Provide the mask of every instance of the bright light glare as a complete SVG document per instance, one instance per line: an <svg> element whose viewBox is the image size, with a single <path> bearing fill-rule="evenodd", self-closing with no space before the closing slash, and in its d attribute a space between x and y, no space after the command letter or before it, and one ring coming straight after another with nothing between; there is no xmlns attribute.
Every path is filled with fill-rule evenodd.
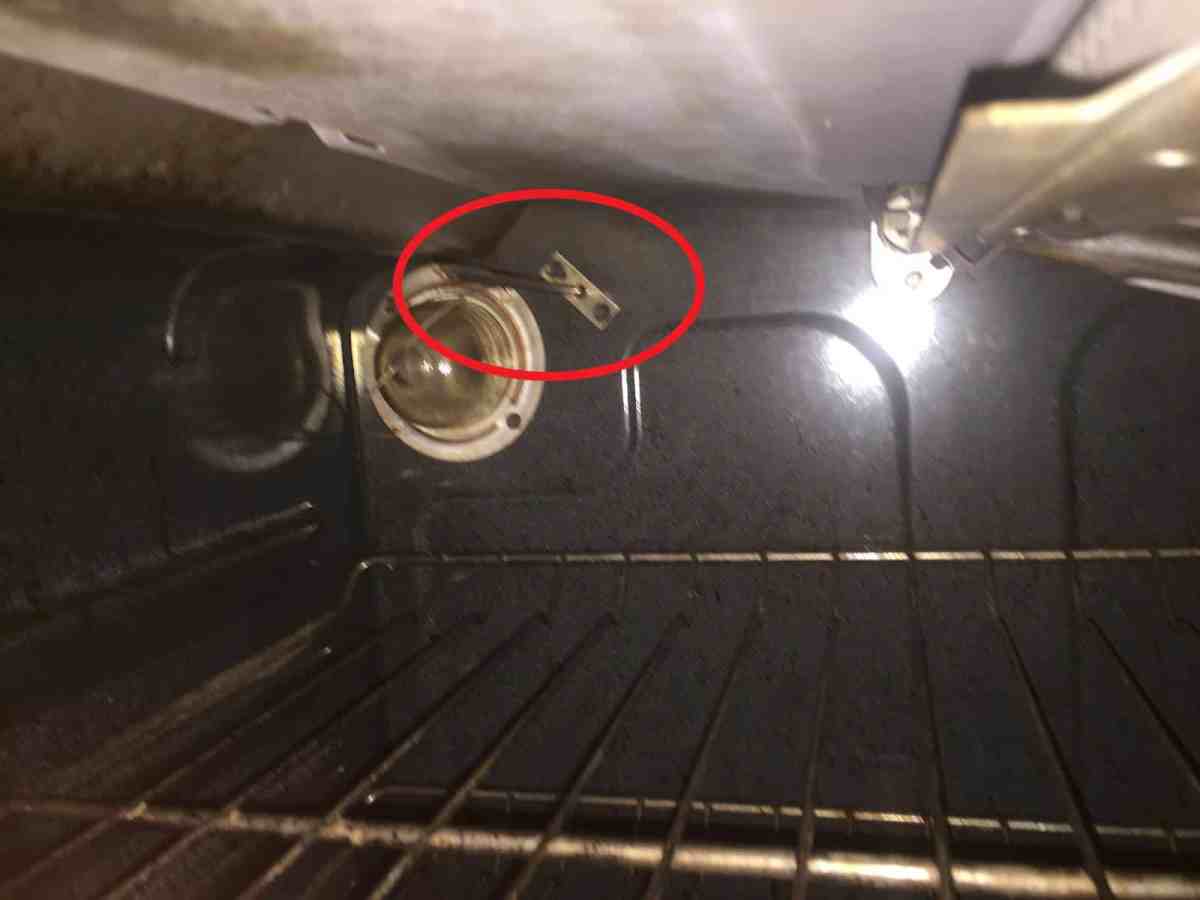
<svg viewBox="0 0 1200 900"><path fill-rule="evenodd" d="M856 297L842 313L842 317L863 329L888 353L903 374L908 374L931 344L934 333L935 315L932 302L912 297L899 292L891 293L872 287ZM831 372L848 387L857 390L870 390L880 387L878 371L854 346L841 339L833 338L826 342L824 351L825 361Z"/></svg>
<svg viewBox="0 0 1200 900"><path fill-rule="evenodd" d="M1196 155L1187 150L1175 148L1166 148L1154 152L1150 156L1150 160L1154 165L1171 169L1184 168L1194 165L1197 161Z"/></svg>
<svg viewBox="0 0 1200 900"><path fill-rule="evenodd" d="M449 376L452 372L452 365L448 360L442 359L437 364L438 371L444 376Z"/></svg>

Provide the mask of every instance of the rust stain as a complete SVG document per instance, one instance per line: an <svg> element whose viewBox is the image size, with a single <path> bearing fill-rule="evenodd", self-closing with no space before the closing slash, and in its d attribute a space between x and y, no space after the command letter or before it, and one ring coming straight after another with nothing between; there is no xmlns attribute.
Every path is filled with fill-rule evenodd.
<svg viewBox="0 0 1200 900"><path fill-rule="evenodd" d="M351 61L323 42L319 34L281 24L260 7L225 2L204 4L191 0L118 0L114 3L91 0L0 0L0 9L37 24L90 37L100 37L130 46L147 48L186 62L210 64L245 73L292 72L321 73L346 72L352 68Z"/></svg>

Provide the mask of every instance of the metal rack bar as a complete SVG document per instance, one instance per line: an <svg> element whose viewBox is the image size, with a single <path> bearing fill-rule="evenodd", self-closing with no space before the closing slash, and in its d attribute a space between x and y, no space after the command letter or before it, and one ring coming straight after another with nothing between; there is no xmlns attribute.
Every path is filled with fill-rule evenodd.
<svg viewBox="0 0 1200 900"><path fill-rule="evenodd" d="M1089 622L1095 630L1117 664L1125 683L1139 698L1145 710L1158 727L1161 736L1196 791L1200 793L1200 760L1194 755L1140 682L1132 668L1123 657L1116 646L1095 618L1090 618Z"/></svg>
<svg viewBox="0 0 1200 900"><path fill-rule="evenodd" d="M824 723L828 691L841 621L836 611L831 617L827 629L826 645L820 665L810 731L810 742L805 771L802 819L798 833L796 849L796 869L792 887L792 900L805 900L810 877L809 866L815 837L816 819L814 807L816 776L821 749L823 745Z"/></svg>
<svg viewBox="0 0 1200 900"><path fill-rule="evenodd" d="M388 770L422 740L432 726L436 724L476 682L477 678L511 655L532 631L534 627L545 622L544 614L538 613L528 618L465 675L429 709L416 726L364 776L357 781L339 800L321 821L327 824L334 824L340 821L345 810L361 799ZM251 883L239 896L243 898L255 897L284 874L316 840L315 834L305 834L289 850Z"/></svg>
<svg viewBox="0 0 1200 900"><path fill-rule="evenodd" d="M148 806L123 814L126 821L177 829L194 829L205 826L227 833L265 834L358 846L404 849L416 841L425 827L421 824L389 823L267 813L229 814L221 810ZM1046 866L1017 862L958 860L954 867L955 883L964 894L1053 898L1093 898L1098 893L1092 876L1080 867ZM810 878L823 882L838 882L857 886L917 890L935 888L939 877L935 861L928 857L877 852L814 852L809 859ZM794 881L796 866L794 847L691 843L676 846L671 865L675 871ZM636 869L658 869L667 851L662 841L614 839L560 835L547 845L546 858L611 864ZM1122 900L1195 900L1200 897L1200 874L1190 871L1110 869L1105 873L1114 895ZM445 827L435 832L428 841L433 850L477 855L527 857L537 851L541 834L533 832ZM16 804L19 812L88 819L105 818L121 806L63 801Z"/></svg>
<svg viewBox="0 0 1200 900"><path fill-rule="evenodd" d="M803 804L766 804L697 799L692 801L692 813L729 818L746 825L772 825L777 821L802 825L805 815ZM980 837L995 836L1001 838L1025 835L1071 835L1071 825L1066 822L947 815L947 821L953 830ZM917 812L814 807L813 818L816 822L843 823L852 821L858 824L912 831L913 835L929 831L929 817ZM576 808L602 814L635 814L639 811L671 815L678 805L676 798L625 795L581 794ZM510 808L514 805L524 805L530 813L552 812L561 799L561 795L553 792L480 788L472 794L472 801ZM1185 840L1200 841L1200 828L1170 828L1159 825L1136 826L1096 824L1098 835L1128 840L1139 839L1160 842L1165 845ZM437 787L410 785L393 785L373 791L376 801L391 795L411 799L435 799L445 795L445 790Z"/></svg>
<svg viewBox="0 0 1200 900"><path fill-rule="evenodd" d="M332 663L319 670L302 684L294 688L247 721L240 723L195 757L178 767L138 794L130 802L131 806L149 801L190 776L252 731L273 719L281 712L359 659L394 634L399 627L408 623L397 622L359 642ZM88 842L106 833L120 821L117 817L95 823L68 838L18 874L0 884L0 896L13 894ZM327 625L349 604L356 586L363 574L378 565L391 565L391 558L382 557L364 560L355 565L347 579L339 607L319 620Z"/></svg>
<svg viewBox="0 0 1200 900"><path fill-rule="evenodd" d="M1068 758L1074 763L1075 775L1072 780L1075 784L1087 783L1087 759L1084 749L1084 687L1082 627L1082 590L1078 562L1073 558L1066 563L1063 576L1066 580L1066 592L1070 621L1066 642L1069 664L1071 697L1070 718L1071 751L1069 755L1064 751L1062 761L1065 769ZM1081 812L1084 808L1081 790L1078 794Z"/></svg>
<svg viewBox="0 0 1200 900"><path fill-rule="evenodd" d="M1097 896L1102 900L1113 900L1114 894L1100 857L1098 838L1087 814L1082 793L1071 776L1061 747L1058 742L1010 627L993 604L988 604L998 625L1015 671L1022 686L1027 706L1047 755L1050 759L1067 808L1069 821L1083 860L1084 868L1094 885ZM992 587L994 596L994 570L990 570L993 581Z"/></svg>
<svg viewBox="0 0 1200 900"><path fill-rule="evenodd" d="M642 900L659 900L664 892L676 852L684 833L694 797L703 777L711 749L727 711L734 684L750 648L761 626L763 616L759 608L755 606L750 613L744 634L733 658L716 705L711 714L698 750L676 808L672 822L662 848L661 858L648 882Z"/></svg>
<svg viewBox="0 0 1200 900"><path fill-rule="evenodd" d="M931 833L939 875L937 890L940 900L955 900L956 892L953 874L949 827L946 813L947 795L941 734L937 717L934 685L920 604L915 562L910 564L908 571L908 588L916 647L916 662L920 675L928 729L928 744L933 777L928 792L929 800Z"/></svg>
<svg viewBox="0 0 1200 900"><path fill-rule="evenodd" d="M354 845L347 845L339 848L330 859L326 861L312 879L298 900L311 900L322 897L335 878L353 855Z"/></svg>
<svg viewBox="0 0 1200 900"><path fill-rule="evenodd" d="M222 807L227 813L236 815L244 802L260 789L283 773L308 747L312 746L324 735L367 707L391 688L400 677L423 664L438 650L450 646L464 635L468 628L478 623L478 619L464 618L455 623L447 631L431 640L396 666L359 698L343 707L329 719L309 731L303 738L247 783ZM200 828L183 835L155 853L134 871L103 894L105 900L114 900L140 886L208 832L208 828Z"/></svg>
<svg viewBox="0 0 1200 900"><path fill-rule="evenodd" d="M368 900L384 900L421 859L431 834L450 822L469 797L471 793L487 775L524 727L545 708L548 703L567 682L591 649L596 645L604 633L617 622L611 614L606 614L589 629L564 659L545 679L534 694L512 718L481 759L474 765L466 778L445 800L420 836L390 868L370 892Z"/></svg>
<svg viewBox="0 0 1200 900"><path fill-rule="evenodd" d="M990 562L1057 563L1069 560L1085 562L1148 560L1156 554L1165 559L1200 559L1200 546L1192 547L1074 548L1006 548L930 549L919 550L864 548L855 550L773 549L752 549L743 551L665 550L646 551L617 549L596 551L439 553L433 554L407 553L394 556L398 564L420 566L593 565L621 563L639 565L690 564L744 564L758 562L777 564L826 564L832 562L868 563L924 562L939 563Z"/></svg>
<svg viewBox="0 0 1200 900"><path fill-rule="evenodd" d="M538 845L521 868L503 895L506 900L517 900L532 882L538 868L548 852L549 844L561 834L584 789L604 758L608 748L627 712L634 706L666 659L679 632L687 622L680 614L672 619L641 669L620 700L583 764L577 772L567 792L558 803L553 816L539 838Z"/></svg>

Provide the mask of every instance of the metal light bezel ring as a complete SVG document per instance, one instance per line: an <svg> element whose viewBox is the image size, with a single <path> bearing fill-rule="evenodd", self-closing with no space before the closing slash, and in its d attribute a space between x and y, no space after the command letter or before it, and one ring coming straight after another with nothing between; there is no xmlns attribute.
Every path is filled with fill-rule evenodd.
<svg viewBox="0 0 1200 900"><path fill-rule="evenodd" d="M383 336L400 318L390 291L377 304L367 325L361 365L363 384L378 415L393 434L419 453L438 460L461 463L484 459L510 446L529 426L541 399L543 382L512 379L495 411L471 422L449 427L419 425L404 418L387 400L379 389L376 381L377 355ZM542 335L532 311L522 296L512 288L457 281L438 265L428 265L413 270L404 277L404 293L409 306L414 309L431 302L464 301L477 305L493 317L512 344L513 367L545 371L545 350Z"/></svg>

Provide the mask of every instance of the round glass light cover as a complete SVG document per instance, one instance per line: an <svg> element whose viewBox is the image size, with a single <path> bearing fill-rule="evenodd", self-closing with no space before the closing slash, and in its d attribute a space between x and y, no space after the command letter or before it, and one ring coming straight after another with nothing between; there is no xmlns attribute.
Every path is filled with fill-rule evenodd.
<svg viewBox="0 0 1200 900"><path fill-rule="evenodd" d="M429 428L449 428L467 425L486 418L498 408L511 384L510 380L475 371L445 358L412 334L400 319L395 319L381 336L375 359L376 381L383 398L399 415L412 424ZM413 308L413 315L431 336L465 356L499 366L514 367L515 348L500 322L482 306L466 299L422 304Z"/></svg>

